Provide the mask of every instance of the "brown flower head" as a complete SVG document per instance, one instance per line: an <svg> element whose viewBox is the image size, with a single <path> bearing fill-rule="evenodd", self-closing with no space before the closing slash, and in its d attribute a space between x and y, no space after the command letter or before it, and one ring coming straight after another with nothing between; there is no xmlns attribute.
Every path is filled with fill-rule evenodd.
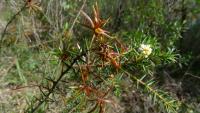
<svg viewBox="0 0 200 113"><path fill-rule="evenodd" d="M37 0L28 0L26 1L27 3L26 7L28 8L30 14L37 11L42 11L42 7L41 9L40 4Z"/></svg>
<svg viewBox="0 0 200 113"><path fill-rule="evenodd" d="M84 26L92 30L94 33L96 37L102 36L111 37L107 34L110 33L102 28L105 24L106 24L109 19L105 20L102 20L100 17L99 11L97 3L93 6L93 16L94 16L92 20L84 11L81 11L81 12L83 15L88 21L90 25L85 24L81 24Z"/></svg>

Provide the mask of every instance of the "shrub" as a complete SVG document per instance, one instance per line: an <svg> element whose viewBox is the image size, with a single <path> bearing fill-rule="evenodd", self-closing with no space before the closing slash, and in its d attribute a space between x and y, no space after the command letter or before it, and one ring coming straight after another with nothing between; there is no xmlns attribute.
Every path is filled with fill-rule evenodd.
<svg viewBox="0 0 200 113"><path fill-rule="evenodd" d="M187 106L186 113L192 110L189 106L159 87L159 80L157 76L158 69L170 64L173 65L179 57L178 51L174 48L180 37L182 30L182 23L178 20L167 20L165 12L164 1L146 0L132 2L131 0L126 2L125 6L128 5L137 6L135 7L127 8L123 13L115 18L102 19L102 15L107 17L106 13L101 14L101 9L99 7L111 2L106 1L98 3L84 0L83 2L66 0L67 1L43 1L43 8L36 1L28 0L18 13L12 17L16 19L22 13L27 16L28 15L37 23L35 27L29 29L22 26L18 29L26 29L19 34L22 34L36 44L37 49L32 51L44 52L44 56L48 55L52 60L48 62L49 69L42 78L37 85L41 93L34 96L27 102L28 106L25 112L45 112L51 109L58 109L62 112L73 113L87 112L89 113L96 112L100 113L111 112L122 112L119 101L124 92L135 91L139 91L151 100L150 102L154 107L154 112L163 112L176 113L183 111L183 107ZM78 7L82 3L82 5L76 15L74 15L74 7ZM1 40L6 42L5 37L6 27ZM86 3L94 5L85 10ZM13 42L19 42L24 40L20 39ZM121 29L116 29L116 25ZM39 67L41 68L45 70L45 67ZM44 5L48 3L48 7ZM68 11L66 15L65 9ZM39 27L47 27L43 29ZM30 44L25 41L28 46ZM54 7L53 3L57 4ZM49 40L50 37L54 39ZM115 9L109 9L112 11ZM12 41L7 43L12 43Z"/></svg>

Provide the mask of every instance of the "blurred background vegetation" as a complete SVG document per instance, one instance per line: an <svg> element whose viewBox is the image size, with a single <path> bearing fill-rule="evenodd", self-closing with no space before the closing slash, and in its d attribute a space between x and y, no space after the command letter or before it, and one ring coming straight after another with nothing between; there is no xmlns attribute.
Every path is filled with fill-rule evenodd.
<svg viewBox="0 0 200 113"><path fill-rule="evenodd" d="M25 2L22 0L0 0L0 30L1 34L0 53L0 112L5 113L23 113L27 106L31 105L32 99L41 91L34 85L45 82L43 79L49 76L55 76L58 68L56 58L51 52L60 47L63 34L68 35L76 40L81 41L83 37L91 35L77 23L85 20L77 15L83 3L83 0L34 0L35 6L22 11L18 14L17 14L20 9L24 7ZM149 37L156 38L160 45L162 50L168 51L168 53L160 57L169 58L170 59L163 61L157 61L161 64L152 72L155 77L157 85L153 86L168 92L171 96L184 103L185 103L178 112L183 113L196 113L200 112L200 26L200 0L86 0L84 11L90 13L92 5L97 1L98 1L101 16L105 18L111 18L105 28L115 36L121 37L125 44L130 42L130 40L141 40L138 38ZM155 104L150 104L152 101L149 96L140 90L136 90L136 86L130 91L121 91L121 95L117 100L121 106L120 113L157 113L168 112L158 109ZM62 109L65 109L65 105L61 105L59 101L49 106L48 111L53 113L62 112ZM175 60L173 63L169 56L173 51ZM74 25L72 32L69 32L73 23L77 17L77 21ZM69 45L77 42L74 40L69 43ZM126 88L126 81L123 83ZM116 112L111 110L108 113ZM187 106L191 109L186 110ZM12 19L12 18L16 13L17 15Z"/></svg>

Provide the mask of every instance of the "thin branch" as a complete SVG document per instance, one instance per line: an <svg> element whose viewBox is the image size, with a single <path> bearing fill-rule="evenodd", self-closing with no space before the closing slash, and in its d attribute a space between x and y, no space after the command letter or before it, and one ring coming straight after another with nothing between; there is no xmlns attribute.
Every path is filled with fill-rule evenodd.
<svg viewBox="0 0 200 113"><path fill-rule="evenodd" d="M46 100L47 102L47 100L49 97L53 92L56 87L63 77L72 67L73 69L73 65L80 59L81 59L81 57L86 55L86 52L84 52L82 53L76 57L74 59L67 69L64 71L63 70L63 66L62 69L61 74L58 79L54 82L52 87L49 89L49 93L47 94L46 94L45 98L38 103L35 107L31 109L30 113L34 113Z"/></svg>
<svg viewBox="0 0 200 113"><path fill-rule="evenodd" d="M14 15L13 15L6 25L5 29L3 30L1 38L1 42L2 42L4 37L5 37L6 33L8 27L17 16L28 7L26 7L28 2L28 0L19 11Z"/></svg>
<svg viewBox="0 0 200 113"><path fill-rule="evenodd" d="M176 108L172 105L171 101L168 101L167 98L166 98L162 95L158 93L158 91L149 86L144 82L136 77L132 75L128 72L124 70L124 71L127 75L131 77L131 79L135 80L136 81L142 85L144 86L157 97L162 101L166 108L170 108L170 110L171 110L175 113L179 113L177 112L176 112ZM177 102L179 106L178 107L182 104L180 101L176 100L172 102Z"/></svg>
<svg viewBox="0 0 200 113"><path fill-rule="evenodd" d="M200 77L198 76L196 76L190 73L187 72L183 75L188 75L198 79L200 79Z"/></svg>
<svg viewBox="0 0 200 113"><path fill-rule="evenodd" d="M39 87L39 85L35 84L32 85L22 86L21 87L11 88L11 90L18 90L26 88L37 87Z"/></svg>
<svg viewBox="0 0 200 113"><path fill-rule="evenodd" d="M76 22L81 12L85 5L87 0L84 0L83 4L80 9L73 22L71 28L70 26L69 32L71 33Z"/></svg>
<svg viewBox="0 0 200 113"><path fill-rule="evenodd" d="M183 81L185 79L186 75L190 75L191 76L199 79L198 77L193 75L193 76L189 73L190 70L195 62L200 58L200 54L198 55L192 60L188 66L188 67L184 73L184 74L180 81Z"/></svg>

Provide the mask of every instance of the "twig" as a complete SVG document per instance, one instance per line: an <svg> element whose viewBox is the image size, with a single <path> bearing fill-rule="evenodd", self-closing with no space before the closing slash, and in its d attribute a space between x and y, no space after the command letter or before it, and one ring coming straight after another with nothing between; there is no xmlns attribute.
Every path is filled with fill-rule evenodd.
<svg viewBox="0 0 200 113"><path fill-rule="evenodd" d="M26 7L28 2L28 0L19 11L14 15L12 17L8 22L6 25L5 29L3 30L1 38L1 43L3 41L3 37L4 38L8 27L17 16L28 7Z"/></svg>
<svg viewBox="0 0 200 113"><path fill-rule="evenodd" d="M175 113L179 113L177 112L176 111L173 105L170 103L172 101L167 101L167 100L163 95L158 93L158 91L154 89L147 84L143 81L140 79L139 79L136 77L130 74L128 71L124 70L124 73L128 75L128 77L129 75L131 79L134 80L139 83L143 86L145 87L156 96L162 101L165 106L166 107L171 108L171 110ZM177 102L178 104L182 104L180 101L176 100L172 102Z"/></svg>
<svg viewBox="0 0 200 113"><path fill-rule="evenodd" d="M84 0L84 1L81 7L74 20L71 27L69 29L69 33L71 36L72 32L72 31L79 16L86 3L87 0ZM63 44L67 42L63 42L64 43L61 43L60 47L63 49L66 47L64 46L69 44ZM63 33L65 32L64 30ZM63 34L63 36L64 36L64 35Z"/></svg>
<svg viewBox="0 0 200 113"><path fill-rule="evenodd" d="M196 76L190 73L187 72L183 75L188 75L198 79L200 79L200 77L198 76Z"/></svg>
<svg viewBox="0 0 200 113"><path fill-rule="evenodd" d="M71 28L70 26L69 32L71 33L76 22L81 12L84 7L87 0L84 0L83 4L80 9L73 22Z"/></svg>
<svg viewBox="0 0 200 113"><path fill-rule="evenodd" d="M195 62L200 58L200 55L197 55L191 62L188 66L188 67L185 72L183 76L180 81L183 81L184 80L186 75L189 75L196 78L200 79L200 78L196 76L189 73L189 71L192 67Z"/></svg>
<svg viewBox="0 0 200 113"><path fill-rule="evenodd" d="M12 91L17 90L28 88L35 87L39 87L39 85L35 84L36 85L32 84L34 85L20 86L22 87L11 88L11 90L14 90Z"/></svg>
<svg viewBox="0 0 200 113"><path fill-rule="evenodd" d="M81 57L86 55L86 52L84 52L82 53L76 57L74 59L67 69L64 71L63 70L63 66L62 69L61 74L58 79L54 82L52 87L49 89L49 93L47 94L46 94L45 98L40 101L35 107L31 109L30 113L33 113L46 101L53 92L56 87L66 73L72 68L73 68L73 66L80 58L81 60Z"/></svg>

